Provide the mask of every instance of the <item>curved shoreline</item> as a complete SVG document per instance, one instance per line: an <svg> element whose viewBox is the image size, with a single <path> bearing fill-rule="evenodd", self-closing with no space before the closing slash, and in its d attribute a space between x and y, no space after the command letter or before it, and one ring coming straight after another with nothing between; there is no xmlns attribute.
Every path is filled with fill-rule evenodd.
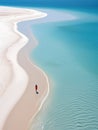
<svg viewBox="0 0 98 130"><path fill-rule="evenodd" d="M1 22L4 23L6 31L6 26L10 29L11 35L12 33L14 37L8 37L8 39L12 39L11 43L5 39L2 39L6 41L6 46L4 46L6 51L5 53L6 53L7 62L6 66L9 64L11 68L13 73L13 77L10 84L6 85L7 89L2 96L1 98L0 96L0 107L1 113L0 130L12 130L10 129L19 130L26 130L29 128L28 123L30 120L32 116L32 114L34 115L37 113L36 108L39 111L43 103L47 96L49 91L49 87L48 80L46 76L43 71L39 71L38 67L35 67L35 64L34 66L28 62L26 68L31 66L31 69L33 66L33 72L34 72L37 72L37 76L39 76L39 79L36 80L36 79L38 77L34 77L35 76L34 73L33 74L34 79L41 85L43 85L41 82L41 81L45 82L44 85L43 87L39 89L40 91L39 98L35 93L34 89L27 87L29 86L32 85L31 86L35 84L36 83L31 84L31 82L33 81L30 81L31 75L29 75L30 73L25 72L19 65L17 61L17 55L20 50L21 53L20 49L22 49L29 39L17 30L17 23L33 19L45 17L47 14L37 11L28 9L24 9L8 7L0 7L1 11L0 14ZM31 114L30 112L30 108L28 108L28 105L32 105L29 103L33 103L31 109ZM25 97L25 94L25 93L29 92L28 95L28 97ZM23 115L24 114L26 114L24 111L28 112L27 115L25 115L25 119ZM27 100L23 100L25 102L21 102L21 98L22 100L23 98ZM24 108L24 103L28 109L28 111L25 107ZM26 62L23 63L23 59L19 59L22 60L22 64L26 64L24 63ZM38 81L40 78L42 78L42 79L39 81ZM24 55L21 54L23 57L24 59ZM5 102L5 104L1 104L4 102ZM20 117L22 117L22 118L20 121ZM36 99L36 102L33 100ZM25 110L26 111L22 110L25 108ZM27 82L28 82L28 86L27 86ZM32 107L36 107L32 109ZM28 119L27 116L28 115L29 115ZM26 77L23 79L21 78ZM28 71L31 72L31 70ZM45 91L43 89L44 87ZM14 105L14 110L13 108ZM5 108L7 109L2 109ZM27 75L28 73L28 77ZM20 90L21 88L21 92ZM41 96L42 94L42 98ZM41 101L40 99L41 97Z"/></svg>
<svg viewBox="0 0 98 130"><path fill-rule="evenodd" d="M36 115L40 110L47 97L49 93L49 85L48 78L44 72L45 71L42 71L39 67L35 65L31 62L29 57L26 56L29 55L30 51L28 48L29 48L29 43L27 44L22 48L18 54L18 61L19 63L24 69L28 75L29 77L28 85L28 88L26 88L25 92L22 96L20 100L18 102L14 108L11 112L9 116L11 118L8 118L5 124L6 127L5 126L3 130L9 130L13 128L10 128L9 126L9 123L11 127L12 122L9 122L10 119L11 121L14 117L15 122L14 120L15 124L13 122L13 127L15 127L15 129L16 130L16 129L21 130L21 128L16 128L18 127L14 125L16 125L16 121L15 123L16 120L14 116L16 115L16 111L17 112L19 112L20 107L22 111L20 112L22 113L24 106L22 106L22 102L26 101L24 102L26 103L27 102L26 99L26 98L30 98L27 96L30 96L29 94L27 95L27 93L31 92L31 94L35 93L35 92L34 91L34 87L33 90L31 86L30 88L29 86L31 83L30 84L29 82L31 82L31 77L30 77L31 75L30 70L32 70L34 67L34 71L39 71L36 73L41 73L37 75L41 75L41 79L42 78L42 75L44 79L42 79L39 81L42 82L42 80L45 82L46 82L44 88L43 88L42 92L41 97L38 97L42 100L37 102L39 103L36 104L36 103L32 104L32 107L30 107L32 110L33 105L35 104L35 106L36 110L32 111L34 112L32 116L30 115L31 116L28 123L27 124L31 124L32 121ZM31 95L30 101L31 99L31 101L35 101L31 98L35 98L33 99L37 98L36 95L36 93L35 95L35 97ZM23 129L25 130L29 130L28 129L30 125L28 125L28 127L25 126ZM34 86L36 82L31 85ZM21 61L21 59L24 59L24 61ZM30 109L29 110L28 112L30 113ZM18 113L17 113L18 116L20 114ZM28 67L29 69L27 69L27 65ZM9 127L9 129L7 129L8 127ZM36 79L35 80L38 82ZM46 86L47 84L47 87L45 87ZM24 63L25 61L25 65ZM39 100L38 98L37 100ZM30 89L30 92L29 90ZM32 90L32 93L31 91ZM18 111L17 110L18 108ZM20 116L21 118L21 115Z"/></svg>
<svg viewBox="0 0 98 130"><path fill-rule="evenodd" d="M45 95L42 99L41 103L39 105L38 111L37 109L36 111L30 120L31 122L33 120L36 115L37 113L38 115L38 113L41 109L41 108L45 101L48 96L49 92L49 81L47 76L43 70L33 63L32 62L30 59L29 55L31 51L31 50L30 51L31 48L30 47L29 42L29 38L28 40L28 41L26 45L22 48L18 54L18 62L19 62L20 66L21 66L24 68L25 72L27 68L25 67L23 67L24 66L22 60L21 62L21 58L20 60L19 57L23 56L24 56L24 52L26 55L27 57L28 55L27 61L32 64L32 67L35 67L38 71L39 69L39 72L43 73L43 76L45 77L47 84L46 90L47 89L46 91L48 92L45 92ZM26 50L26 52L24 51L24 47ZM24 97L26 92L25 90ZM48 15L46 14L47 15L43 17L45 17ZM26 49L27 48L29 48L30 48L30 49ZM22 101L23 96L21 99ZM27 38L28 38L27 36L25 35ZM17 24L17 26L18 26L18 25ZM24 35L24 34L23 33L23 35ZM33 34L32 33L32 35L33 35ZM27 47L27 46L28 46L29 47ZM20 56L20 55L21 55L21 56Z"/></svg>
<svg viewBox="0 0 98 130"><path fill-rule="evenodd" d="M27 71L25 67L23 62L21 60L22 56L24 56L25 54L26 58L25 60L28 61L29 65L30 64L29 68L30 66L30 70L32 66L36 72L37 70L39 74L39 71L41 76L43 75L44 79L42 80L45 81L47 86L44 91L43 89L42 91L43 91L41 95L43 96L40 97L40 101L38 98L37 100L39 100L37 104L36 103L33 104L32 103L32 108L31 106L30 102L29 105L30 103L30 108L28 112L31 113L30 110L31 109L32 109L33 105L36 104L35 105L35 110L33 107L33 112L34 112L32 116L31 114L28 123L27 121L28 126L26 128L26 126L22 129L27 130L28 130L28 129L30 126L32 121L36 115L40 110L48 95L49 91L49 85L48 78L44 72L38 67L31 62L27 57L25 51L23 49L23 48L22 48L19 53L21 54L18 54L18 60L20 65ZM27 102L26 99L30 97L27 96L30 96L30 91L32 95L31 95L30 99L32 102L35 101L31 98L33 98L36 100L37 96L36 98L36 94L35 94L35 98L33 96L33 93L35 93L34 90L34 87L33 90L30 86L29 88L29 83L28 84L28 88L26 88L25 92L22 96L21 98L16 105L12 111L11 111L9 116L5 124L6 128L5 126L3 130L9 130L14 127L16 127L13 129L18 130L16 129L21 130L21 128L19 129L18 127L17 129L16 122L15 123L16 119L15 117L17 112L18 117L20 114L20 118L23 110L23 108L25 108L23 104L22 104L25 100L25 104ZM13 118L14 118L14 122L12 127L10 127L12 123ZM21 107L21 114L18 113L20 113L19 110ZM29 45L28 43L24 48L26 47L26 46L30 46ZM31 81L30 76L29 78L29 82ZM26 66L27 68L27 63ZM26 94L29 93L28 95ZM28 107L27 105L26 107ZM18 112L17 110L18 108Z"/></svg>

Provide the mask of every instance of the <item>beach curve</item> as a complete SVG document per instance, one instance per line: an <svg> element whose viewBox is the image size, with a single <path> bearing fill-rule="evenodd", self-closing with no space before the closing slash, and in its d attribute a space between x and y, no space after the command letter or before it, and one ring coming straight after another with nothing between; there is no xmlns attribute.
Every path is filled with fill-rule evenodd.
<svg viewBox="0 0 98 130"><path fill-rule="evenodd" d="M12 129L17 130L27 130L29 126L28 122L29 122L32 117L32 113L34 116L37 112L36 108L37 109L39 110L41 107L43 103L43 102L47 96L49 87L48 80L46 76L43 71L39 71L38 67L37 67L31 63L27 62L28 66L29 69L30 65L33 71L32 75L33 75L32 79L34 80L32 82L31 77L31 71L30 69L28 73L28 69L25 72L24 70L19 64L21 64L25 64L25 62L24 60L19 58L23 57L24 58L23 53L18 56L18 59L18 61L17 62L17 55L20 49L27 43L28 39L22 34L17 31L17 23L22 21L39 18L45 17L46 15L47 14L43 13L34 10L18 9L6 7L0 7L0 17L1 15L0 19L2 20L1 26L3 23L5 27L6 24L5 31L8 27L8 33L10 29L11 35L11 37L10 38L8 34L8 37L6 41L4 36L3 41L4 42L5 40L5 46L2 47L2 51L0 54L1 57L0 58L4 59L5 54L6 56L5 61L6 61L5 65L7 69L7 72L10 72L10 76L8 75L9 73L4 75L4 79L7 74L6 79L9 81L8 77L12 78L11 79L11 81L4 87L6 88L7 87L0 98L0 112L1 117L0 122L0 129L7 130ZM43 87L39 89L40 93L39 95L41 95L42 92L42 98L41 96L39 101L38 98L39 96L35 94L33 96L33 93L35 93L33 88L32 87L36 82ZM24 112L24 108L29 114L27 119L26 120L22 114L22 119L20 119L21 115L20 114L22 110L23 113ZM30 111L28 104L31 105L32 102L32 104L33 110ZM8 40L12 39L13 37L14 42L10 41L11 44L8 44ZM21 103L22 99L26 99L27 100L23 100L22 105ZM25 108L24 106L24 104L26 105L28 109ZM36 71L37 73L37 78L35 75ZM25 97L25 93L29 93L26 95ZM15 108L12 110L13 106ZM28 67L26 66L25 70ZM4 106L3 103L3 102L5 102ZM34 105L35 107L35 112L34 109ZM3 37L5 33L4 31ZM31 85L31 89L29 88ZM16 124L16 120L17 118L17 122ZM20 61L21 61L23 62L20 63ZM16 87L19 86L19 88ZM24 116L27 117L27 115ZM21 87L21 92L20 90ZM18 98L17 96L18 93ZM20 112L20 113L16 113L19 112ZM23 120L22 122L20 121ZM39 76L39 80L38 78ZM35 79L35 83L34 81ZM17 82L18 80L18 84ZM44 82L44 86L43 84ZM30 98L30 102L29 100Z"/></svg>

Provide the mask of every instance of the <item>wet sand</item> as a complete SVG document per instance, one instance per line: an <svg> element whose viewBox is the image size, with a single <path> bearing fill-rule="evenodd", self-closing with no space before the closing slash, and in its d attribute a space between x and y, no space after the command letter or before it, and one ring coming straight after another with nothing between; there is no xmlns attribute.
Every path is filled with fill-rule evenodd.
<svg viewBox="0 0 98 130"><path fill-rule="evenodd" d="M29 48L29 44L25 46L29 39L18 31L17 28L17 23L19 22L28 20L33 19L45 17L47 14L38 11L16 8L4 7L0 7L0 29L1 27L0 36L0 60L1 58L0 67L0 71L2 74L0 77L0 126L0 130L28 130L30 126L31 121L40 109L49 92L49 86L48 79L44 72L39 68L32 63L29 59ZM39 94L36 94L34 87L37 83L38 87ZM5 85L4 83L5 80Z"/></svg>

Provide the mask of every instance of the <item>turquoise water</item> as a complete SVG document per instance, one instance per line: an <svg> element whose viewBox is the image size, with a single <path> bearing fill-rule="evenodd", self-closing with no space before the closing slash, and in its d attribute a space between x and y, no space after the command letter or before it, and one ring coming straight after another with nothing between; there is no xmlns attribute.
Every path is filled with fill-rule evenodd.
<svg viewBox="0 0 98 130"><path fill-rule="evenodd" d="M85 0L87 1L83 0L73 0L75 1L71 0L53 0L55 1L51 0L13 0L15 1L9 0L0 0L0 5L15 6L20 6L25 7L23 6L28 7L26 6L33 7L35 6L40 7L57 7L61 8L64 7L62 8L69 7L83 7L81 8L85 7L89 7L87 8L91 7L95 8L93 7L97 8L98 6L98 1L96 0Z"/></svg>
<svg viewBox="0 0 98 130"><path fill-rule="evenodd" d="M41 130L98 130L98 79L97 81L98 75L98 67L97 69L98 63L98 20L94 19L92 21L92 17L88 12L89 20L86 14L85 19L84 18L84 12L80 18L70 22L64 20L55 22L42 22L41 24L35 23L32 26L32 31L36 38L39 42L39 45L32 51L31 58L35 61L37 65L45 71L51 81L50 86L50 93L49 98L46 103L42 109L41 113L35 118L37 123L33 124L32 129ZM91 14L91 9L90 12Z"/></svg>

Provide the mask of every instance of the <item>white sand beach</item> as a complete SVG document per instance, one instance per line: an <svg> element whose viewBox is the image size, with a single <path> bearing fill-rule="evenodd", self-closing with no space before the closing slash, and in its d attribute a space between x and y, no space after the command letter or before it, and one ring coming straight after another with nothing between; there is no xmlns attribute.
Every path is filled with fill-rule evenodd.
<svg viewBox="0 0 98 130"><path fill-rule="evenodd" d="M5 7L1 6L0 9L0 130L28 130L30 126L31 121L36 114L40 109L49 92L49 84L48 79L44 72L32 63L31 62L25 52L23 51L20 52L19 57L18 55L19 51L23 48L28 41L29 39L18 31L17 28L17 23L23 21L40 18L47 16L47 14L38 11L27 9L14 8L10 7ZM34 88L35 84L38 84L39 88L39 94L37 95Z"/></svg>

